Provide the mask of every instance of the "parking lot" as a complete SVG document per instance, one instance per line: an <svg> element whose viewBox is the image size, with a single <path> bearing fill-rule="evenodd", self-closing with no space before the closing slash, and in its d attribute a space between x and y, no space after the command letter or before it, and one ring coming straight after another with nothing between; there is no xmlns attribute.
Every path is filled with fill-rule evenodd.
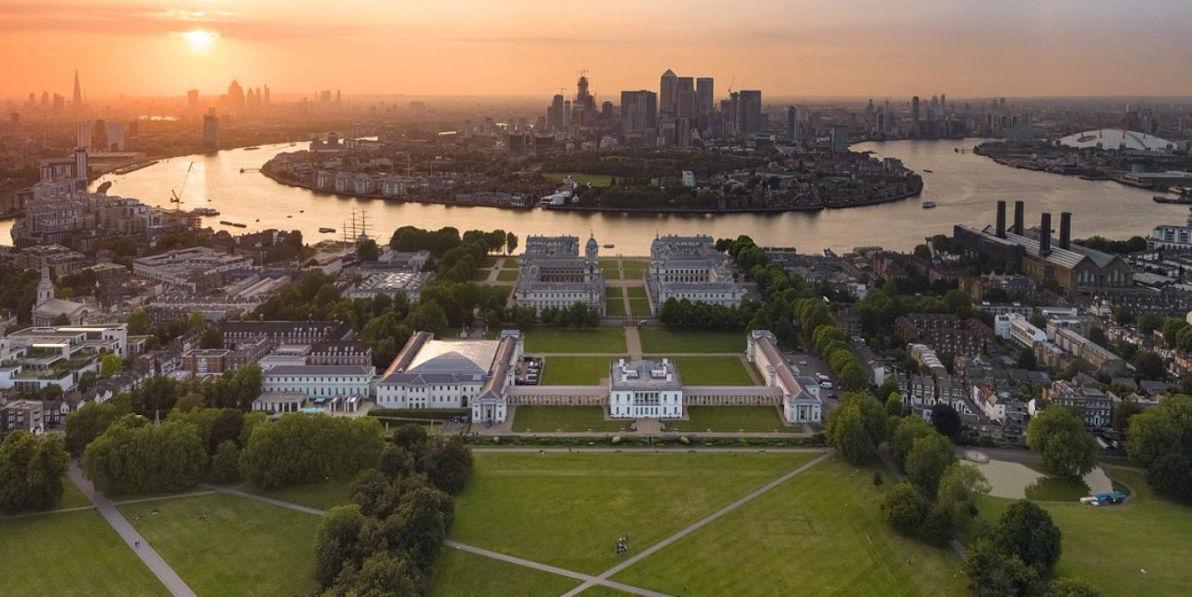
<svg viewBox="0 0 1192 597"><path fill-rule="evenodd" d="M783 353L798 376L815 377L818 373L826 376L832 384L832 389L821 389L820 397L823 402L825 415L835 408L839 401L838 396L837 382L828 365L815 354L798 352Z"/></svg>

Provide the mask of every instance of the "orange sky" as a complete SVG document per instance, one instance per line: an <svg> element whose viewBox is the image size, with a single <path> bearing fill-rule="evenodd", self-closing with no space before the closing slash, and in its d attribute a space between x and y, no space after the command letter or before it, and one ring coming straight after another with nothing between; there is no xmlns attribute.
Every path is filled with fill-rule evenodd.
<svg viewBox="0 0 1192 597"><path fill-rule="evenodd" d="M659 74L669 66L682 75L716 76L719 96L735 76L735 87L759 88L771 95L902 96L943 92L950 96L1147 95L1191 95L1192 9L1186 0L735 0L607 0L564 2L557 0L347 0L343 1L221 0L166 2L155 0L0 0L0 95L12 97L46 89L69 97L72 71L79 68L89 97L128 94L180 95L194 86L209 94L222 91L233 76L250 85L268 83L275 92L309 93L320 88L341 88L345 93L550 95L562 86L572 91L577 70L588 69L596 95L608 98L623 89L656 88ZM197 28L219 36L205 49L183 34Z"/></svg>

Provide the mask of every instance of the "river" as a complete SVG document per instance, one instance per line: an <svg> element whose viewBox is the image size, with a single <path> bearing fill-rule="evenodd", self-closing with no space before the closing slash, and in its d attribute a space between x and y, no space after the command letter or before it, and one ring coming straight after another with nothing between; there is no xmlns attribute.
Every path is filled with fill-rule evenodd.
<svg viewBox="0 0 1192 597"><path fill-rule="evenodd" d="M125 175L106 175L95 182L112 181L111 194L133 197L155 206L170 207L170 191L183 183L181 208L215 207L222 215L203 219L207 225L237 233L265 228L300 229L308 242L340 235L317 232L321 226L341 230L353 211L365 214L372 234L384 242L396 227L405 225L509 230L523 238L531 234L569 234L585 237L593 231L601 244L615 244L609 254L646 255L655 234L708 234L716 238L748 234L762 245L793 246L804 253L830 248L839 252L858 246L876 245L907 251L931 234L950 233L953 223L992 224L996 199L1027 201L1027 225L1037 222L1041 210L1074 212L1073 236L1079 238L1096 234L1116 238L1145 235L1157 224L1183 222L1186 207L1153 203L1150 192L1107 181L1096 181L1009 168L972 153L955 153L956 148L970 149L981 140L963 141L903 141L860 143L852 149L898 158L925 178L923 196L881 205L807 213L695 215L655 215L517 210L394 202L377 199L360 199L281 185L254 170L278 153L303 148L282 144L169 159ZM0 224L0 238L10 244L10 221ZM929 211L919 207L922 200L934 200L939 206ZM220 220L246 223L247 229L222 226Z"/></svg>

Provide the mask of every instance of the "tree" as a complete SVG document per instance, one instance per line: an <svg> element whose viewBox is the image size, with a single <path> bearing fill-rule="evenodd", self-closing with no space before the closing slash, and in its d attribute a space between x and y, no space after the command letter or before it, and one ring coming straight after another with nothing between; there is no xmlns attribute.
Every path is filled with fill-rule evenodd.
<svg viewBox="0 0 1192 597"><path fill-rule="evenodd" d="M428 435L424 427L414 423L410 423L399 426L394 432L392 440L394 445L410 450L417 450L421 449L428 439Z"/></svg>
<svg viewBox="0 0 1192 597"><path fill-rule="evenodd" d="M126 415L111 425L107 430L88 445L84 451L83 468L90 480L105 494L114 495L179 491L195 486L206 473L207 455L196 427L188 422L168 421L159 426L149 424L148 420L138 415Z"/></svg>
<svg viewBox="0 0 1192 597"><path fill-rule="evenodd" d="M1024 564L1036 568L1044 576L1048 575L1058 561L1061 554L1061 533L1049 514L1036 504L1028 500L1022 499L1011 504L1003 513L993 529L993 540L998 549L1005 553L1018 557Z"/></svg>
<svg viewBox="0 0 1192 597"><path fill-rule="evenodd" d="M508 232L506 235L505 244L505 250L508 255L514 253L518 246L518 236L512 232Z"/></svg>
<svg viewBox="0 0 1192 597"><path fill-rule="evenodd" d="M384 445L383 428L374 417L347 418L295 413L284 415L275 422L255 425L241 453L242 470L246 478L262 489L320 481L329 478L351 477L363 469L376 466Z"/></svg>
<svg viewBox="0 0 1192 597"><path fill-rule="evenodd" d="M469 476L473 462L470 450L457 438L444 441L437 441L425 447L424 454L418 461L419 467L434 486L451 495L457 495L463 490Z"/></svg>
<svg viewBox="0 0 1192 597"><path fill-rule="evenodd" d="M1138 321L1138 326L1139 332L1145 335L1149 335L1162 326L1163 322L1162 317L1158 314L1153 312L1149 312L1142 315Z"/></svg>
<svg viewBox="0 0 1192 597"><path fill-rule="evenodd" d="M70 454L80 457L87 445L106 431L111 424L127 412L114 401L107 402L87 402L78 409L68 414L65 421L65 436L66 446Z"/></svg>
<svg viewBox="0 0 1192 597"><path fill-rule="evenodd" d="M62 478L66 471L69 457L62 439L58 435L36 436L24 431L16 431L8 434L0 445L0 510L15 512L31 509L45 510L56 506L60 500L63 492Z"/></svg>
<svg viewBox="0 0 1192 597"><path fill-rule="evenodd" d="M426 576L420 572L399 552L385 551L371 555L364 561L359 570L353 569L345 571L343 578L337 581L334 594L351 595L382 595L396 597L420 597L426 593Z"/></svg>
<svg viewBox="0 0 1192 597"><path fill-rule="evenodd" d="M1033 417L1028 427L1027 444L1031 449L1042 454L1043 465L1052 474L1064 477L1075 477L1083 475L1093 469L1096 459L1096 443L1085 427L1083 419L1075 411L1068 408L1054 406L1044 410Z"/></svg>
<svg viewBox="0 0 1192 597"><path fill-rule="evenodd" d="M1101 594L1099 590L1091 584L1080 579L1070 578L1059 578L1051 581L1048 587L1047 593L1047 597L1100 597Z"/></svg>
<svg viewBox="0 0 1192 597"><path fill-rule="evenodd" d="M187 413L204 407L205 399L203 395L197 392L191 392L184 395L176 401L173 409L171 410L171 414L176 413Z"/></svg>
<svg viewBox="0 0 1192 597"><path fill-rule="evenodd" d="M321 519L316 540L316 565L315 576L320 588L328 588L336 578L344 569L344 564L349 564L359 557L358 537L364 522L364 517L356 505L332 507Z"/></svg>
<svg viewBox="0 0 1192 597"><path fill-rule="evenodd" d="M962 424L959 413L949 404L940 402L934 405L931 411L931 425L940 433L946 437L953 440L958 437L962 429Z"/></svg>
<svg viewBox="0 0 1192 597"><path fill-rule="evenodd" d="M377 261L380 255L380 251L376 241L370 238L366 238L357 242L357 256L360 261L365 262L373 262Z"/></svg>
<svg viewBox="0 0 1192 597"><path fill-rule="evenodd" d="M888 415L896 417L900 417L903 413L903 406L901 394L895 391L888 394L888 396L885 401L886 409Z"/></svg>
<svg viewBox="0 0 1192 597"><path fill-rule="evenodd" d="M970 548L963 567L969 579L969 587L972 593L979 597L1029 597L1041 594L1045 586L1043 578L1035 568L1027 565L1017 556L1000 550L991 540L982 538L977 540Z"/></svg>
<svg viewBox="0 0 1192 597"><path fill-rule="evenodd" d="M118 355L114 353L106 353L102 358L100 364L100 376L106 378L110 378L121 370L123 365L123 359Z"/></svg>
<svg viewBox="0 0 1192 597"><path fill-rule="evenodd" d="M937 507L948 515L953 529L958 531L968 529L978 513L978 505L981 497L990 491L991 487L979 469L959 462L955 462L948 466L940 480L936 499Z"/></svg>
<svg viewBox="0 0 1192 597"><path fill-rule="evenodd" d="M144 309L138 307L131 312L127 318L128 332L131 335L145 335L149 333L149 322L148 315Z"/></svg>
<svg viewBox="0 0 1192 597"><path fill-rule="evenodd" d="M934 431L914 440L912 448L907 456L905 466L908 478L913 483L926 495L932 496L936 495L940 480L947 468L956 461L953 444L946 437Z"/></svg>
<svg viewBox="0 0 1192 597"><path fill-rule="evenodd" d="M203 333L200 338L200 347L204 349L219 349L223 348L223 333L216 327L208 327Z"/></svg>
<svg viewBox="0 0 1192 597"><path fill-rule="evenodd" d="M424 301L412 309L405 322L411 329L419 331L428 331L433 333L438 337L446 334L449 324L447 316L443 309L437 303Z"/></svg>
<svg viewBox="0 0 1192 597"><path fill-rule="evenodd" d="M883 405L866 393L851 393L846 395L829 419L826 432L828 439L836 448L844 460L853 464L859 464L871 461L876 454L877 447L887 436L885 409Z"/></svg>
<svg viewBox="0 0 1192 597"><path fill-rule="evenodd" d="M880 508L883 520L898 532L908 536L914 536L918 533L930 507L930 503L915 486L908 482L903 481L893 486L883 498Z"/></svg>
<svg viewBox="0 0 1192 597"><path fill-rule="evenodd" d="M1163 358L1153 351L1145 350L1138 352L1134 359L1134 365L1136 372L1140 377L1151 380L1162 380L1167 378L1167 369Z"/></svg>
<svg viewBox="0 0 1192 597"><path fill-rule="evenodd" d="M233 484L239 482L241 478L240 469L240 451L235 441L231 440L226 440L219 444L211 461L208 477L210 482L218 484Z"/></svg>
<svg viewBox="0 0 1192 597"><path fill-rule="evenodd" d="M899 419L890 442L891 455L900 466L905 467L906 459L912 448L916 439L934 433L933 428L921 418L916 416L910 416Z"/></svg>

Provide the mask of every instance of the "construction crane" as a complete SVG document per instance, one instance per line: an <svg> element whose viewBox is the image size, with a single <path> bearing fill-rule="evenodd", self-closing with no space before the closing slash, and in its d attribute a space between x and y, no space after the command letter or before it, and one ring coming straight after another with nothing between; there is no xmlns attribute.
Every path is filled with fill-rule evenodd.
<svg viewBox="0 0 1192 597"><path fill-rule="evenodd" d="M192 160L188 166L186 173L177 191L185 192L185 185L193 168L194 163ZM172 188L170 192L171 196L170 202L175 204L175 209L180 210L180 205L182 201L181 196L174 190Z"/></svg>

